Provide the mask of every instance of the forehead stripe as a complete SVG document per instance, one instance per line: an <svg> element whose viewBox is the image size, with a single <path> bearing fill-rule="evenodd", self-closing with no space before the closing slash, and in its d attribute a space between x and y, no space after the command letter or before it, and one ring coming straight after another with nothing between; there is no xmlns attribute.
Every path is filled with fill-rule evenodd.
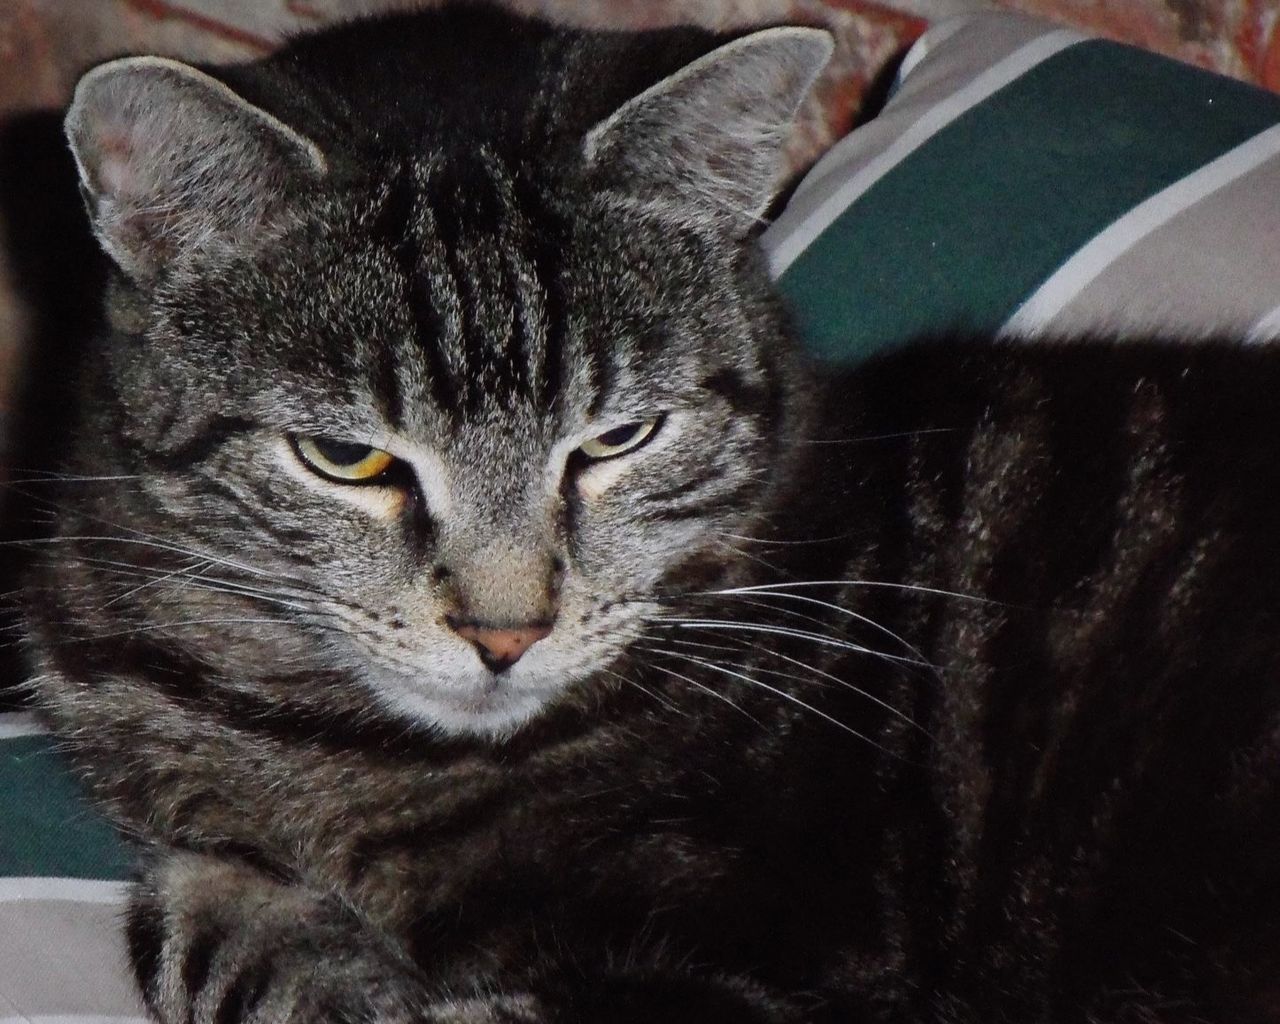
<svg viewBox="0 0 1280 1024"><path fill-rule="evenodd" d="M433 397L442 410L455 411L463 398L465 361L461 349L463 299L449 255L449 248L441 233L440 219L429 197L421 206L417 224L421 247L420 265L415 263L411 299L413 317L419 328L419 350L427 362L428 377Z"/></svg>
<svg viewBox="0 0 1280 1024"><path fill-rule="evenodd" d="M560 387L563 369L567 309L559 272L564 235L534 182L521 178L493 154L480 153L468 173L434 164L398 174L387 190L375 228L394 259L404 282L404 297L433 402L446 412L460 412L491 397L520 394L549 407ZM373 386L394 427L403 418L402 363L394 353L372 353Z"/></svg>
<svg viewBox="0 0 1280 1024"><path fill-rule="evenodd" d="M435 244L457 300L457 335L450 339L449 352L457 357L462 405L473 408L487 398L530 393L533 374L545 351L546 319L544 294L528 251L531 233L512 174L491 154L482 151L469 174L440 174L435 184L439 194L432 225Z"/></svg>
<svg viewBox="0 0 1280 1024"><path fill-rule="evenodd" d="M417 202L413 186L406 173L402 171L394 177L372 229L375 236L388 248L399 270L403 284L403 294L418 350L426 360L429 385L437 402L447 409L452 403L454 384L446 366L439 356L438 345L442 333L439 314L428 293L422 263L415 237ZM391 427L396 430L403 425L404 399L399 382L399 361L393 345L384 345L373 356L373 390Z"/></svg>
<svg viewBox="0 0 1280 1024"><path fill-rule="evenodd" d="M494 157L488 163L491 170L493 186L501 208L499 227L499 243L514 304L514 324L509 346L509 356L515 380L529 395L536 395L545 370L548 327L546 289L540 276L533 244L534 232L531 228L532 219L526 207L532 205L529 189L520 189L516 175Z"/></svg>
<svg viewBox="0 0 1280 1024"><path fill-rule="evenodd" d="M531 367L531 379L544 406L550 406L557 396L561 385L567 309L554 255L556 242L545 235L540 234L529 238L531 272L542 297L542 312L544 325L538 361Z"/></svg>
<svg viewBox="0 0 1280 1024"><path fill-rule="evenodd" d="M401 171L393 178L373 225L372 233L388 247L404 279L407 303L412 308L411 297L414 259L411 241L411 221L414 203L413 192ZM403 423L403 399L398 378L399 370L396 346L389 344L375 345L370 360L372 378L369 383L371 391L389 425L397 430ZM421 330L415 321L415 333Z"/></svg>

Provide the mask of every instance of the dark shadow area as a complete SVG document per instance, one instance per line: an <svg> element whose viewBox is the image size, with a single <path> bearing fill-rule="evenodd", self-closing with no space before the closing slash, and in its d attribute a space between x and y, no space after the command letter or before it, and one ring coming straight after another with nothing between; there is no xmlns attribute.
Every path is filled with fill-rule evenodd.
<svg viewBox="0 0 1280 1024"><path fill-rule="evenodd" d="M912 46L908 44L892 56L870 81L864 94L853 124L853 129L860 127L879 115L892 95L897 84L898 73Z"/></svg>
<svg viewBox="0 0 1280 1024"><path fill-rule="evenodd" d="M5 595L0 604L0 709L14 707L20 699L15 688L27 673L20 647L20 610L14 591L33 545L23 544L47 532L48 514L40 509L41 477L55 466L70 420L74 382L80 358L100 324L100 298L107 264L91 235L79 195L75 166L61 131L61 112L27 114L0 123L0 235L5 241L13 284L29 317L19 378L11 387L11 404L0 462L0 591Z"/></svg>

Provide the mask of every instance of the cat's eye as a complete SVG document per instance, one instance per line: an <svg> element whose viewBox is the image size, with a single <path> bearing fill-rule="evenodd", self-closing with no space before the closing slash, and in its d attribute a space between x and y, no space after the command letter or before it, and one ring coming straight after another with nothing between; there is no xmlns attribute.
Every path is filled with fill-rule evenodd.
<svg viewBox="0 0 1280 1024"><path fill-rule="evenodd" d="M377 482L397 461L394 456L383 450L362 443L319 437L295 437L291 439L295 452L304 465L322 477L338 482L355 484Z"/></svg>
<svg viewBox="0 0 1280 1024"><path fill-rule="evenodd" d="M661 416L617 426L583 443L578 450L587 458L596 461L617 457L635 450L652 438L661 423Z"/></svg>

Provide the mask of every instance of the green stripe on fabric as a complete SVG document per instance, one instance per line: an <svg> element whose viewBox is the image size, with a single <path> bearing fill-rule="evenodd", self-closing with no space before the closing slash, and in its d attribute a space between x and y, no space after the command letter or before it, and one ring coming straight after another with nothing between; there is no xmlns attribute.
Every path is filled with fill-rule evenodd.
<svg viewBox="0 0 1280 1024"><path fill-rule="evenodd" d="M128 877L132 856L116 832L86 802L64 761L52 748L48 736L26 736L0 741L0 876L56 876L119 881Z"/></svg>
<svg viewBox="0 0 1280 1024"><path fill-rule="evenodd" d="M1251 86L1119 44L1087 40L1053 56L948 125L863 194L785 272L779 281L807 344L818 357L847 364L919 335L951 329L995 331L1066 258L1128 209L1280 120L1280 98Z"/></svg>

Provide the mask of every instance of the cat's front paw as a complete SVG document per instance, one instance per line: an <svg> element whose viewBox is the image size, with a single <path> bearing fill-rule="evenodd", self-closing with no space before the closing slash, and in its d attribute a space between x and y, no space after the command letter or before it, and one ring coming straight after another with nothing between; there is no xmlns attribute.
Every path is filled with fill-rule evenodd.
<svg viewBox="0 0 1280 1024"><path fill-rule="evenodd" d="M162 1024L417 1024L429 1020L430 1001L415 968L387 938L372 931L346 906L330 896L280 882L236 860L170 850L156 856L133 891L128 920L129 949L139 986L154 1017Z"/></svg>

